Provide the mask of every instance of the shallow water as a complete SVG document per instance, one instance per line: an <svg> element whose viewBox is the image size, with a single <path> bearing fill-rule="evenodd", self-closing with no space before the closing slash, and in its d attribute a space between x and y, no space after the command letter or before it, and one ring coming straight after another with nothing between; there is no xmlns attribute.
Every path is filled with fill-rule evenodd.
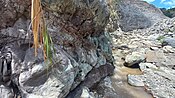
<svg viewBox="0 0 175 98"><path fill-rule="evenodd" d="M112 77L112 84L116 92L119 96L119 98L153 98L152 95L147 92L146 91L144 87L135 87L128 84L127 79L127 75L130 74L136 74L134 75L142 74L142 72L138 69L135 68L135 69L124 67L116 67L115 70L114 75Z"/></svg>

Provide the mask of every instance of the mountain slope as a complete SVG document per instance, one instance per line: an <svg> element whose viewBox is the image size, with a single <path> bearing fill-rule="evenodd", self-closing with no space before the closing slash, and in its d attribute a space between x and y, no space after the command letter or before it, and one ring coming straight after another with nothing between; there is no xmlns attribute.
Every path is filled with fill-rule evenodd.
<svg viewBox="0 0 175 98"><path fill-rule="evenodd" d="M168 18L162 13L160 9L156 8L155 6L148 3L144 1L136 0L119 0L116 2L117 1L112 1L114 2L113 9L110 10L114 10L116 14L118 19L117 18L117 23L114 23L114 27L113 25L115 31L118 26L124 31L130 31L136 29L140 29L147 28L151 26L155 23L163 19L164 19ZM111 19L114 20L116 19Z"/></svg>

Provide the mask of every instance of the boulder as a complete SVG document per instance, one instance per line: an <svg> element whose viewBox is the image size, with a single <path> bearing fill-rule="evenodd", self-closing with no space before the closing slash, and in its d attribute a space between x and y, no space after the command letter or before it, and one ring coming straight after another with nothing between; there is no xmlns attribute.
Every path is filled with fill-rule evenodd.
<svg viewBox="0 0 175 98"><path fill-rule="evenodd" d="M164 54L165 48L163 52L163 50L152 51L150 50L146 52L146 62L151 63L155 63L159 66L164 66L172 68L174 66L175 62L175 58L173 57L175 57L174 53L171 53L167 55L165 53Z"/></svg>
<svg viewBox="0 0 175 98"><path fill-rule="evenodd" d="M132 52L132 54L128 54L125 58L125 62L126 66L131 66L135 64L137 64L145 60L145 54L137 52Z"/></svg>
<svg viewBox="0 0 175 98"><path fill-rule="evenodd" d="M164 45L168 45L174 48L175 48L175 38L165 38L162 43L163 47Z"/></svg>
<svg viewBox="0 0 175 98"><path fill-rule="evenodd" d="M11 91L13 90L7 87L4 87L2 84L0 87L0 98L14 98L14 93Z"/></svg>
<svg viewBox="0 0 175 98"><path fill-rule="evenodd" d="M140 70L143 72L146 70L153 69L154 70L158 69L156 66L156 65L149 63L140 63L139 66L140 66Z"/></svg>
<svg viewBox="0 0 175 98"><path fill-rule="evenodd" d="M11 84L9 87L11 89L17 88L20 96L26 98L31 98L35 97L40 98L63 98L67 96L70 92L76 90L80 84L82 89L85 85L89 89L103 78L109 75L112 75L114 68L113 63L112 52L110 46L109 34L103 31L108 22L109 14L107 5L106 0L93 0L89 1L79 0L41 0L47 25L49 35L52 37L55 49L55 53L53 57L54 62L52 64L50 61L44 60L43 56L43 52L41 48L38 49L38 54L36 57L34 54L34 50L32 47L33 41L32 34L30 26L29 11L30 13L30 0L18 1L18 0L6 2L5 0L1 0L2 2L2 12L4 12L0 17L2 17L2 23L0 26L0 51L6 54L8 49L5 47L8 46L9 50L12 54L12 59L8 65L9 67L10 77L8 81L12 81L16 86L14 88ZM0 68L5 72L8 70ZM1 65L5 67L5 62ZM8 16L6 13L7 10Z"/></svg>
<svg viewBox="0 0 175 98"><path fill-rule="evenodd" d="M82 35L86 36L90 33L97 32L99 33L103 31L105 27L108 22L109 18L109 14L107 6L106 0L90 0L92 1L86 0L88 1L80 0L63 0L65 1L59 0L52 1L48 0L42 0L42 4L46 7L45 8L55 13L53 14L57 16L62 18L56 18L60 20L55 22L55 23L59 24L60 27L62 27L62 30L67 31L72 33L76 33L78 35Z"/></svg>
<svg viewBox="0 0 175 98"><path fill-rule="evenodd" d="M140 79L136 76L132 75L128 75L127 77L128 79L128 83L133 86L140 87L140 86L144 86L144 84L141 79Z"/></svg>
<svg viewBox="0 0 175 98"><path fill-rule="evenodd" d="M146 52L146 61L149 62L164 62L165 60L165 56L162 50L154 51L149 50L149 51Z"/></svg>

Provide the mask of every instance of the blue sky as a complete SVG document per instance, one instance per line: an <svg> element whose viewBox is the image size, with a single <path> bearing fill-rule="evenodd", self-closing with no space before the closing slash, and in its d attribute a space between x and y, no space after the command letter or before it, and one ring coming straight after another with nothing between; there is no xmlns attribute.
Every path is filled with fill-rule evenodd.
<svg viewBox="0 0 175 98"><path fill-rule="evenodd" d="M152 4L156 6L157 7L161 8L165 8L169 9L170 8L174 8L175 6L175 0L144 0L142 1L147 1L147 2Z"/></svg>

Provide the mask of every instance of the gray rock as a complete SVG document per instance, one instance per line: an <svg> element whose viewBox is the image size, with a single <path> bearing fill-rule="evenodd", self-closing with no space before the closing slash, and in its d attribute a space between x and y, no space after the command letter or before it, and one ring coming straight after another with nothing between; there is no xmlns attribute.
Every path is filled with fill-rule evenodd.
<svg viewBox="0 0 175 98"><path fill-rule="evenodd" d="M150 47L151 50L155 50L155 51L159 49L158 47Z"/></svg>
<svg viewBox="0 0 175 98"><path fill-rule="evenodd" d="M82 76L80 76L82 81L84 80L86 75L92 70L92 67L88 64L84 63L83 64L82 63L80 67L81 71L80 75Z"/></svg>
<svg viewBox="0 0 175 98"><path fill-rule="evenodd" d="M154 70L158 69L156 66L156 65L149 63L140 63L139 66L140 66L140 70L143 72L145 72L145 70L153 69Z"/></svg>
<svg viewBox="0 0 175 98"><path fill-rule="evenodd" d="M93 85L98 82L103 78L113 73L114 66L111 64L113 60L112 57L112 52L110 46L108 33L104 32L104 29L108 22L109 14L107 5L106 0L94 0L90 1L78 0L70 0L66 1L58 0L54 1L46 0L42 0L42 4L44 8L44 15L46 19L48 26L48 33L53 37L53 41L56 45L56 55L53 56L54 62L52 65L49 61L44 61L43 52L39 47L38 54L35 58L34 53L34 49L29 45L33 44L32 40L30 24L29 17L30 8L29 8L31 4L30 0L19 1L17 0L6 2L5 0L1 0L2 9L0 12L2 13L0 23L0 48L1 48L7 45L11 47L12 57L12 62L8 65L10 65L10 81L13 81L21 93L21 96L29 98L34 97L57 98L62 98L66 96L70 91L76 88L80 83L89 88ZM3 69L3 75L8 71Z"/></svg>
<svg viewBox="0 0 175 98"><path fill-rule="evenodd" d="M175 94L174 93L174 85L175 87L174 83L175 81L173 77L174 77L174 70L173 70L169 68L163 67L159 67L161 68L157 70L151 69L145 69L144 74L142 75L135 75L135 78L138 79L142 80L147 87L146 89L150 90L152 93L153 97L163 98L167 97L168 98L174 98Z"/></svg>
<svg viewBox="0 0 175 98"><path fill-rule="evenodd" d="M93 93L90 92L88 88L84 87L82 91L82 93L80 97L81 98L95 98L95 95L94 97Z"/></svg>
<svg viewBox="0 0 175 98"><path fill-rule="evenodd" d="M101 81L100 82L96 87L97 90L96 91L98 95L102 95L98 98L118 98L118 95L115 90L112 83L111 77L107 77L105 78Z"/></svg>
<svg viewBox="0 0 175 98"><path fill-rule="evenodd" d="M175 57L174 53L173 53L166 55L163 51L163 50L154 51L150 51L150 50L146 52L146 61L149 63L155 63L159 66L164 66L172 68L173 67L175 62L175 58L173 57Z"/></svg>
<svg viewBox="0 0 175 98"><path fill-rule="evenodd" d="M153 34L149 36L148 35L148 39L154 41L158 39L159 38L161 38L159 37L164 35L162 34Z"/></svg>
<svg viewBox="0 0 175 98"><path fill-rule="evenodd" d="M7 0L0 0L1 4L0 5L2 8L0 11L1 14L0 19L1 19L0 21L1 25L0 23L0 29L5 28L10 26L14 26L13 25L17 19L19 14L22 15L29 17L29 14L26 13L27 12L29 13L29 8L30 10L29 5L31 4L30 0L25 0L21 1L15 0L7 2L5 1Z"/></svg>
<svg viewBox="0 0 175 98"><path fill-rule="evenodd" d="M11 91L13 90L7 87L4 87L2 84L0 87L0 98L14 98L14 93Z"/></svg>
<svg viewBox="0 0 175 98"><path fill-rule="evenodd" d="M165 60L165 56L162 50L157 50L159 51L147 51L146 54L146 61L149 62L164 62Z"/></svg>
<svg viewBox="0 0 175 98"><path fill-rule="evenodd" d="M158 35L165 37L163 38L169 37L173 37L175 32L174 29L175 28L174 24L175 18L170 18L172 19L163 19L160 21L156 23L145 31L145 34L148 35L155 35L156 38L157 36Z"/></svg>
<svg viewBox="0 0 175 98"><path fill-rule="evenodd" d="M174 53L175 52L175 48L173 48L170 46L164 46L163 49L164 52L167 53Z"/></svg>
<svg viewBox="0 0 175 98"><path fill-rule="evenodd" d="M150 27L155 23L162 20L168 18L160 11L161 10L155 7L156 6L151 5L144 1L138 0L118 0L111 3L113 6L112 5L112 9L110 5L111 11L111 21L110 25L112 24L114 26L110 26L115 30L114 31L116 30L118 26L124 31L131 31L137 29L142 29Z"/></svg>
<svg viewBox="0 0 175 98"><path fill-rule="evenodd" d="M144 86L144 84L141 79L138 79L140 78L133 76L135 75L129 75L127 76L128 80L128 83L133 86L139 86L137 87Z"/></svg>
<svg viewBox="0 0 175 98"><path fill-rule="evenodd" d="M97 68L92 69L88 74L85 79L85 80L72 91L65 97L68 98L79 98L81 94L82 90L83 87L92 88L94 85L95 84L99 82L100 82L101 79L104 78L109 75L112 75L114 70L114 66L110 64L105 64L107 65L102 65Z"/></svg>
<svg viewBox="0 0 175 98"><path fill-rule="evenodd" d="M167 55L165 59L165 62L162 64L165 65L167 67L172 68L173 68L173 67L175 63L175 54L173 53L168 55Z"/></svg>
<svg viewBox="0 0 175 98"><path fill-rule="evenodd" d="M125 58L125 62L127 66L131 66L135 64L139 63L145 60L145 55L141 53L137 52L132 52L132 54L127 55Z"/></svg>
<svg viewBox="0 0 175 98"><path fill-rule="evenodd" d="M22 66L22 71L19 76L19 80L20 88L23 92L22 93L26 96L30 97L35 95L35 96L47 98L46 97L54 98L59 97L61 98L67 94L71 88L72 85L74 81L75 77L77 73L76 70L77 72L76 66L75 69L70 61L63 52L60 52L63 50L60 50L56 49L56 53L57 53L54 58L55 58L54 61L55 59L54 65L49 64L48 60L44 62L43 56L42 54L42 50L39 49L38 51L38 55L36 58L34 55L34 50L32 49L27 49L25 57L23 67Z"/></svg>
<svg viewBox="0 0 175 98"><path fill-rule="evenodd" d="M164 39L162 44L164 45L168 45L173 47L174 49L175 47L175 38L166 38Z"/></svg>
<svg viewBox="0 0 175 98"><path fill-rule="evenodd" d="M45 5L47 9L48 9L53 12L57 16L62 17L63 20L58 19L61 20L56 22L59 23L59 27L63 26L65 27L61 29L66 29L64 30L69 31L78 35L84 35L95 32L99 32L103 31L106 25L108 22L109 12L108 12L106 0L93 0L91 1L75 0L64 1L60 0L52 1L48 0L42 0L43 5ZM65 21L69 21L69 23L65 23ZM60 14L61 13L63 14ZM76 27L73 27L74 26ZM102 29L103 27L103 30Z"/></svg>

